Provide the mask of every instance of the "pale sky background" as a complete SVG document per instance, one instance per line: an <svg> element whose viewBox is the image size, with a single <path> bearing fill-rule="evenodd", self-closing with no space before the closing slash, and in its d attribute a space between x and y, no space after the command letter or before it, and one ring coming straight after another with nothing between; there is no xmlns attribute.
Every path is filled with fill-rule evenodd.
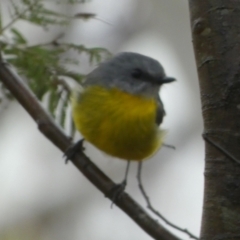
<svg viewBox="0 0 240 240"><path fill-rule="evenodd" d="M172 222L177 225L199 235L202 208L203 186L204 145L201 136L203 130L197 77L191 37L188 4L188 0L123 0L119 1L109 0L93 0L73 8L61 9L68 14L73 15L79 12L91 12L96 13L98 18L109 23L109 25L97 19L86 21L74 21L70 27L50 29L50 33L43 33L40 29L22 22L14 26L26 34L32 43L51 40L61 32L65 34L64 41L70 41L92 47L98 46L107 48L114 53L129 51L141 53L159 60L164 67L168 75L176 78L177 82L166 85L161 90L161 95L167 113L162 128L169 130L165 142L176 146L176 150L162 148L157 155L143 164L143 181L154 206ZM102 195L71 163L65 166L62 153L39 132L35 123L18 103L14 102L3 106L0 112L0 191L0 240L10 239L65 240L93 240L97 239L112 240L127 240L131 239L146 240L153 239L144 232L124 213L115 206L111 209L111 202ZM109 157L95 149L90 144L86 144L87 149L86 153L102 170L116 182L120 182L124 174L126 162ZM137 164L132 163L126 191L142 206L146 205L139 191L136 178ZM7 13L6 1L1 0L4 25L9 21ZM83 59L81 69L87 73L95 66L87 66ZM186 235L173 231L183 239L190 239Z"/></svg>

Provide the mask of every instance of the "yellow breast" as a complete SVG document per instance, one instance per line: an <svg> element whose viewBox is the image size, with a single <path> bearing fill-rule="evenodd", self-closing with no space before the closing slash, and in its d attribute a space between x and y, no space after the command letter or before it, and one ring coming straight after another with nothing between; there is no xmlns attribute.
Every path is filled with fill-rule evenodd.
<svg viewBox="0 0 240 240"><path fill-rule="evenodd" d="M76 127L81 133L85 139L107 154L126 160L142 160L149 157L157 151L161 145L164 133L158 129L158 127L155 122L157 104L155 100L136 95L132 95L115 89L106 89L95 85L84 90L78 98L73 98L73 117Z"/></svg>

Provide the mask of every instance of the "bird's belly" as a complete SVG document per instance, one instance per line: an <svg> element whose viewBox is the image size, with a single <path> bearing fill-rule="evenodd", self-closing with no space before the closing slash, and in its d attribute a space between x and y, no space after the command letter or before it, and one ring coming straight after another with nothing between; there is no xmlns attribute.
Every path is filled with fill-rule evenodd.
<svg viewBox="0 0 240 240"><path fill-rule="evenodd" d="M162 132L160 131L155 123L156 115L156 104L154 100L132 95L116 90L117 89L106 90L99 87L93 87L86 90L81 96L80 101L74 104L73 116L76 127L81 133L85 139L101 150L108 154L122 159L139 161L149 157L156 152L161 145Z"/></svg>

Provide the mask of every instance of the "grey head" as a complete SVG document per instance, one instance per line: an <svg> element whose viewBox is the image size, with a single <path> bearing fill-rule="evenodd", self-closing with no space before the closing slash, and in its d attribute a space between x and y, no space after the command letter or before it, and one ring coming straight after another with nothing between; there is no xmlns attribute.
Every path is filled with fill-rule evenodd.
<svg viewBox="0 0 240 240"><path fill-rule="evenodd" d="M107 61L102 63L94 70L87 76L84 86L99 85L108 88L116 88L129 93L142 95L148 97L152 97L159 98L159 90L162 84L171 82L176 80L174 78L166 77L165 73L163 68L159 62L151 58L137 53L128 52L124 52L117 55L111 59Z"/></svg>

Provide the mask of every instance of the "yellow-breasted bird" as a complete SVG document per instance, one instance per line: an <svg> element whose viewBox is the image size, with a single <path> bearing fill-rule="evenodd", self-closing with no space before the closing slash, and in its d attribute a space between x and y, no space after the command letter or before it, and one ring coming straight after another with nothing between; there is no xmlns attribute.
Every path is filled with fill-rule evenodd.
<svg viewBox="0 0 240 240"><path fill-rule="evenodd" d="M176 79L166 76L163 68L159 62L149 57L137 53L127 52L123 52L108 60L102 63L88 75L80 90L74 91L72 98L72 113L74 122L77 129L82 135L84 139L109 155L123 159L128 161L126 173L122 186L125 187L129 165L129 161L136 161L140 162L147 158L151 157L162 145L165 132L159 128L165 114L164 107L159 95L159 91L162 84L173 82ZM69 157L69 150L66 155Z"/></svg>

